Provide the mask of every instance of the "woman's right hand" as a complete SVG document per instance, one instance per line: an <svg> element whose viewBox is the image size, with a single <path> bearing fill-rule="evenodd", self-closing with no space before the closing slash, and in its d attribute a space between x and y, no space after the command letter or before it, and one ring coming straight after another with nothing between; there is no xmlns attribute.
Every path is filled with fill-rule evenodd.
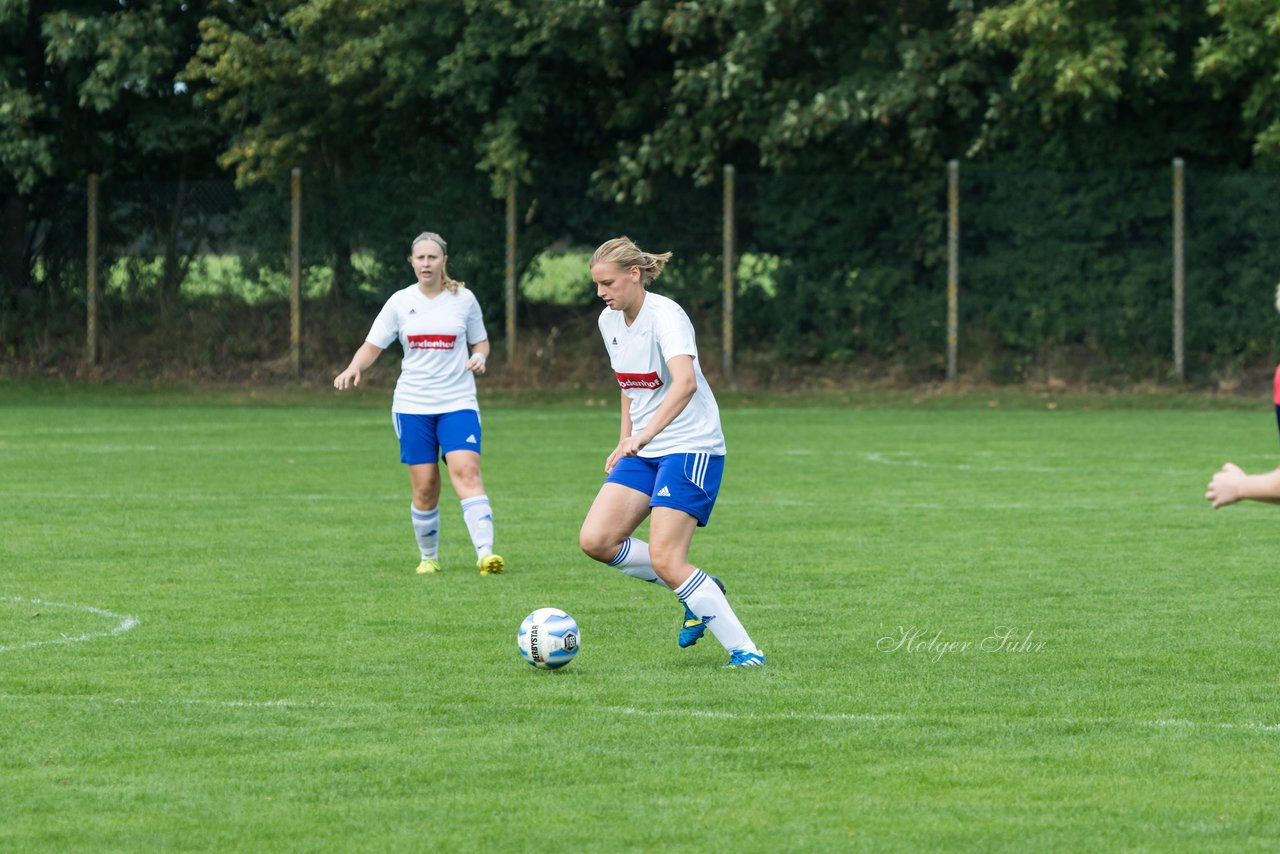
<svg viewBox="0 0 1280 854"><path fill-rule="evenodd" d="M354 366L350 366L334 378L334 388L340 390L345 389L352 385L358 387L362 372Z"/></svg>
<svg viewBox="0 0 1280 854"><path fill-rule="evenodd" d="M606 461L604 470L606 475L610 474L619 458L625 455L621 442L609 456Z"/></svg>

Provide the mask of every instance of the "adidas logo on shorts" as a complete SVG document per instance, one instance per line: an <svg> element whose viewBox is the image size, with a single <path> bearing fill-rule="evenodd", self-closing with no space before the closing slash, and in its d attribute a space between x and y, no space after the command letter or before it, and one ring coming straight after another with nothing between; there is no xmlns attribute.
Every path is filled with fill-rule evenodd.
<svg viewBox="0 0 1280 854"><path fill-rule="evenodd" d="M664 485L657 493L657 497L670 497L671 495L669 489Z"/></svg>

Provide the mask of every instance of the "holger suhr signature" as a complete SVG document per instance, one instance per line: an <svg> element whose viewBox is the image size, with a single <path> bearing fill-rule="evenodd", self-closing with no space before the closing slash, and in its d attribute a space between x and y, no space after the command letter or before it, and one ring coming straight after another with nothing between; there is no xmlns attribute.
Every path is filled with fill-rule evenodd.
<svg viewBox="0 0 1280 854"><path fill-rule="evenodd" d="M925 655L936 662L948 655L961 655L973 652L994 653L1033 653L1045 651L1046 642L1035 639L1033 630L1023 631L1015 627L997 626L992 633L978 640L950 639L943 636L943 631L917 627L898 626L896 633L879 638L876 643L878 649L885 652L902 652Z"/></svg>

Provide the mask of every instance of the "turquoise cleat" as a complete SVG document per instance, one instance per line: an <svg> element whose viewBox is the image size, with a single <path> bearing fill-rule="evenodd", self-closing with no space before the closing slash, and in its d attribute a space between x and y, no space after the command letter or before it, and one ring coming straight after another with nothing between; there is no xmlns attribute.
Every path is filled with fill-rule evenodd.
<svg viewBox="0 0 1280 854"><path fill-rule="evenodd" d="M728 662L725 666L725 669L742 669L762 666L766 663L766 659L762 653L741 650L734 650Z"/></svg>
<svg viewBox="0 0 1280 854"><path fill-rule="evenodd" d="M705 622L692 612L686 605L684 618L678 638L678 644L680 648L686 648L694 645L704 635L706 628ZM719 579L713 576L708 577L720 588L721 592L725 592L725 587Z"/></svg>

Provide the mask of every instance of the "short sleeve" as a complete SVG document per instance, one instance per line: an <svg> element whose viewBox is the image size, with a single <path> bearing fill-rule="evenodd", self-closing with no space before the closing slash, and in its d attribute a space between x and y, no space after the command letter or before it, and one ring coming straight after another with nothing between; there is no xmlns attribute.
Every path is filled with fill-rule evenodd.
<svg viewBox="0 0 1280 854"><path fill-rule="evenodd" d="M366 337L366 341L384 350L399 338L399 324L396 310L393 304L393 300L388 300L375 319L370 331Z"/></svg>
<svg viewBox="0 0 1280 854"><path fill-rule="evenodd" d="M478 302L472 295L466 319L467 339L468 344L475 344L488 339L488 335L483 320L483 315Z"/></svg>
<svg viewBox="0 0 1280 854"><path fill-rule="evenodd" d="M655 335L661 357L664 364L675 356L688 355L697 358L697 351L695 335L692 323L683 309L673 303L668 311L662 313L660 322L655 325Z"/></svg>

